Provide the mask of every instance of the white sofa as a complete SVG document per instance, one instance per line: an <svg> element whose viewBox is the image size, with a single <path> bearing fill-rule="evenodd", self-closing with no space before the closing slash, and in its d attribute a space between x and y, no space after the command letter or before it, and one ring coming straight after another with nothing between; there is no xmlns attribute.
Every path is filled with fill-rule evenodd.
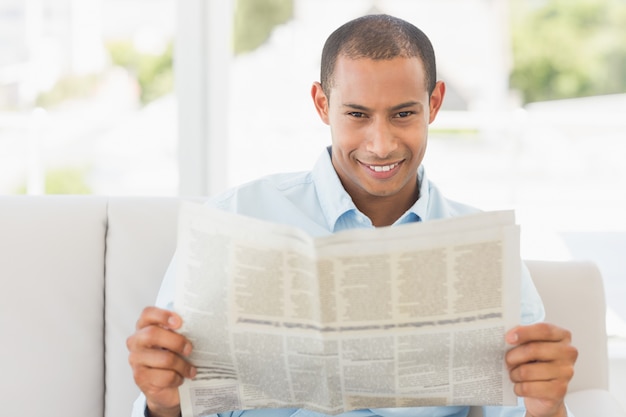
<svg viewBox="0 0 626 417"><path fill-rule="evenodd" d="M129 415L132 403L138 394L127 362L126 337L132 333L141 308L153 303L162 277L175 247L177 210L181 200L176 198L64 196L26 197L0 196L0 334L2 338L0 361L0 416L98 416L115 417ZM528 261L528 265L546 305L548 320L572 329L580 353L575 376L567 400L577 417L626 417L609 393L604 294L599 271L591 264Z"/></svg>

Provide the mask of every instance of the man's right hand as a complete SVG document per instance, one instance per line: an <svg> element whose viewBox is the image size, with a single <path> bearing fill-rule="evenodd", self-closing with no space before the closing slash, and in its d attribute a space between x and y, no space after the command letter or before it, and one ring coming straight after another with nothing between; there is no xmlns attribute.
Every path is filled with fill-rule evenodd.
<svg viewBox="0 0 626 417"><path fill-rule="evenodd" d="M155 307L147 307L143 311L136 325L136 332L127 339L127 345L129 352L129 362L132 368L135 382L146 397L148 408L152 417L180 416L180 404L178 388L183 382L185 378L193 378L196 374L196 370L185 358L191 353L192 345L186 338L175 331L182 326L182 319L176 313Z"/></svg>

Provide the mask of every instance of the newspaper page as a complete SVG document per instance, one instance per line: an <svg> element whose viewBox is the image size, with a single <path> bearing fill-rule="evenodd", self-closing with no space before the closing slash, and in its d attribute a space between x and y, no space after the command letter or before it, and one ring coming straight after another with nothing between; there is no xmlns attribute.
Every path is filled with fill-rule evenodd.
<svg viewBox="0 0 626 417"><path fill-rule="evenodd" d="M196 417L226 411L259 408L304 408L329 415L356 409L450 405L516 405L516 400L504 361L506 331L519 323L521 262L519 254L519 230L512 211L499 211L392 227L348 231L315 239L298 229L220 211L199 204L187 203L181 208L177 257L177 286L174 307L184 320L183 332L195 346L190 361L199 369L195 380L186 380L179 390L183 417Z"/></svg>

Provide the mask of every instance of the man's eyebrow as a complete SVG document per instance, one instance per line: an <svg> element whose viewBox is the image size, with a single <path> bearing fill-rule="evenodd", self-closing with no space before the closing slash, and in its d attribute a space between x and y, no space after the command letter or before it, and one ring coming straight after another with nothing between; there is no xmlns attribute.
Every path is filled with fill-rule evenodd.
<svg viewBox="0 0 626 417"><path fill-rule="evenodd" d="M408 101L391 107L389 110L392 111L397 111L405 108L417 106L421 108L424 107L422 103L418 101ZM371 109L365 106L359 104L351 103L345 103L341 106L345 107L360 111L370 111Z"/></svg>
<svg viewBox="0 0 626 417"><path fill-rule="evenodd" d="M351 103L343 103L342 105L343 107L347 107L356 110L363 111L367 111L371 110L367 107L362 105Z"/></svg>
<svg viewBox="0 0 626 417"><path fill-rule="evenodd" d="M423 103L416 101L409 101L397 105L390 108L391 111L397 111L405 108L417 106L421 108L423 107Z"/></svg>

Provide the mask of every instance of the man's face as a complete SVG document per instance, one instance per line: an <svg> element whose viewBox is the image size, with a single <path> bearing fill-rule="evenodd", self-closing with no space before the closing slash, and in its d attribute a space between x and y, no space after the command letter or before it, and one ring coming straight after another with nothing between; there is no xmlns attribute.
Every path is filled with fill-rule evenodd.
<svg viewBox="0 0 626 417"><path fill-rule="evenodd" d="M332 163L345 188L355 201L370 201L380 198L389 198L404 202L417 195L417 170L423 159L427 144L428 125L434 120L443 98L444 86L439 82L430 100L425 81L423 66L417 58L395 58L390 60L352 59L341 56L337 60L333 78L333 86L328 99L318 83L313 86L312 94L319 114L323 121L330 125L332 138Z"/></svg>

